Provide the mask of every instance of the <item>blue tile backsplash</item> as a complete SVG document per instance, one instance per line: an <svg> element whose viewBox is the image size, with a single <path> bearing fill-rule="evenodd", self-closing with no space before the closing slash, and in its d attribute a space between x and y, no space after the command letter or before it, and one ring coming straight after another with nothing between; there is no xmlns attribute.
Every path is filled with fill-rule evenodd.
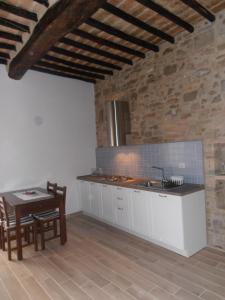
<svg viewBox="0 0 225 300"><path fill-rule="evenodd" d="M157 166L165 168L165 173L167 177L174 175L183 175L186 183L204 184L203 148L202 141L190 141L186 142L179 142L155 144L133 145L117 147L105 147L96 149L96 166L103 169L103 173L109 175L118 175L135 177L140 178L152 178L157 179L161 178L161 171L150 168L153 166Z"/></svg>

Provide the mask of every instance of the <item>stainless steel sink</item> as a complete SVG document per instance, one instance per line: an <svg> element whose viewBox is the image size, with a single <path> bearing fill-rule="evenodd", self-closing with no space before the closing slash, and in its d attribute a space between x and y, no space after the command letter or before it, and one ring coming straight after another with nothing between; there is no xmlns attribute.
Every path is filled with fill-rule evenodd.
<svg viewBox="0 0 225 300"><path fill-rule="evenodd" d="M171 183L171 182L155 180L150 180L148 181L140 181L133 184L133 186L142 187L149 189L166 190L171 189L177 187L177 185Z"/></svg>

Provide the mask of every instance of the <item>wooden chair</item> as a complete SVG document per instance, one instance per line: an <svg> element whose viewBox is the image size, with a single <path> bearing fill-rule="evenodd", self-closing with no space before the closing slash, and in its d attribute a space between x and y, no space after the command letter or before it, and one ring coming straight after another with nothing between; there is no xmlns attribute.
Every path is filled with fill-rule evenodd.
<svg viewBox="0 0 225 300"><path fill-rule="evenodd" d="M6 250L5 246L5 242L6 240L7 244L8 259L11 260L11 252L16 249L16 247L12 248L11 243L11 241L16 240L16 236L11 234L14 232L15 234L16 228L16 220L15 215L9 215L6 202L3 196L0 199L0 209L1 231L1 245L4 252ZM25 246L30 245L30 238L27 238L27 234L31 235L30 234L31 231L32 233L32 240L34 244L35 248L35 251L37 251L37 234L36 221L31 217L33 216L25 216L20 219L20 224L22 232L22 237L25 237L27 241L28 242L22 246Z"/></svg>
<svg viewBox="0 0 225 300"><path fill-rule="evenodd" d="M53 192L51 193L56 194L57 184L58 183L52 183L48 181L47 182L47 191L49 192Z"/></svg>
<svg viewBox="0 0 225 300"><path fill-rule="evenodd" d="M45 243L46 241L60 237L62 233L60 232L58 235L58 226L57 222L60 222L60 218L59 211L57 210L47 210L49 211L42 212L34 215L34 217L37 221L39 230L37 231L40 233L41 237L41 249L44 250L45 248ZM56 197L62 197L63 202L64 200L64 204L65 206L66 194L66 187L61 187L56 184L52 184L48 182L47 185L47 190L50 185L51 187L51 191L54 192ZM50 231L53 231L53 235L49 237L45 237L45 233Z"/></svg>

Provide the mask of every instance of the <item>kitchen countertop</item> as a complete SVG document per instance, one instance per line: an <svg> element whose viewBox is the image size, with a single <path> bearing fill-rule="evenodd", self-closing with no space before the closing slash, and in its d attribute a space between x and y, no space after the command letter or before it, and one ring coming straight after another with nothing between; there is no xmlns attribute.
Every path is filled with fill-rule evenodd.
<svg viewBox="0 0 225 300"><path fill-rule="evenodd" d="M200 191L205 189L204 185L194 184L190 184L186 183L181 186L172 188L170 189L162 189L151 187L143 187L135 185L137 183L143 181L147 181L150 179L130 179L126 181L122 182L114 182L106 179L102 180L103 176L91 175L86 175L82 176L78 176L77 179L80 180L99 183L104 184L123 187L138 190L150 191L155 192L162 194L169 194L179 196L183 196L196 192ZM107 176L104 177L107 178Z"/></svg>

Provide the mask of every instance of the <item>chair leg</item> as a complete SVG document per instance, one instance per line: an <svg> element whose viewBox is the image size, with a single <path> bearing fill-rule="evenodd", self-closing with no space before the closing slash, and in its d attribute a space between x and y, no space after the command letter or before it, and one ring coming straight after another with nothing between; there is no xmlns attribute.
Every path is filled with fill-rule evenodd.
<svg viewBox="0 0 225 300"><path fill-rule="evenodd" d="M37 225L36 221L35 221L32 227L33 229L33 240L35 251L38 251L38 247L37 236Z"/></svg>
<svg viewBox="0 0 225 300"><path fill-rule="evenodd" d="M30 245L31 244L30 233L32 233L32 227L29 226L27 229L27 243Z"/></svg>
<svg viewBox="0 0 225 300"><path fill-rule="evenodd" d="M40 222L40 227L41 241L41 247L43 251L45 248L45 236L44 227L44 223L42 222Z"/></svg>
<svg viewBox="0 0 225 300"><path fill-rule="evenodd" d="M23 229L24 237L24 241L27 242L28 240L28 232L27 227L24 227Z"/></svg>
<svg viewBox="0 0 225 300"><path fill-rule="evenodd" d="M54 233L54 237L57 237L57 220L55 220L53 221Z"/></svg>
<svg viewBox="0 0 225 300"><path fill-rule="evenodd" d="M1 236L2 242L2 250L5 251L6 251L5 244L5 230L6 229L2 228Z"/></svg>
<svg viewBox="0 0 225 300"><path fill-rule="evenodd" d="M7 229L7 246L8 256L8 260L11 261L11 240L10 237L11 239L10 235L10 231L11 230Z"/></svg>
<svg viewBox="0 0 225 300"><path fill-rule="evenodd" d="M0 249L2 249L2 226L0 226Z"/></svg>

